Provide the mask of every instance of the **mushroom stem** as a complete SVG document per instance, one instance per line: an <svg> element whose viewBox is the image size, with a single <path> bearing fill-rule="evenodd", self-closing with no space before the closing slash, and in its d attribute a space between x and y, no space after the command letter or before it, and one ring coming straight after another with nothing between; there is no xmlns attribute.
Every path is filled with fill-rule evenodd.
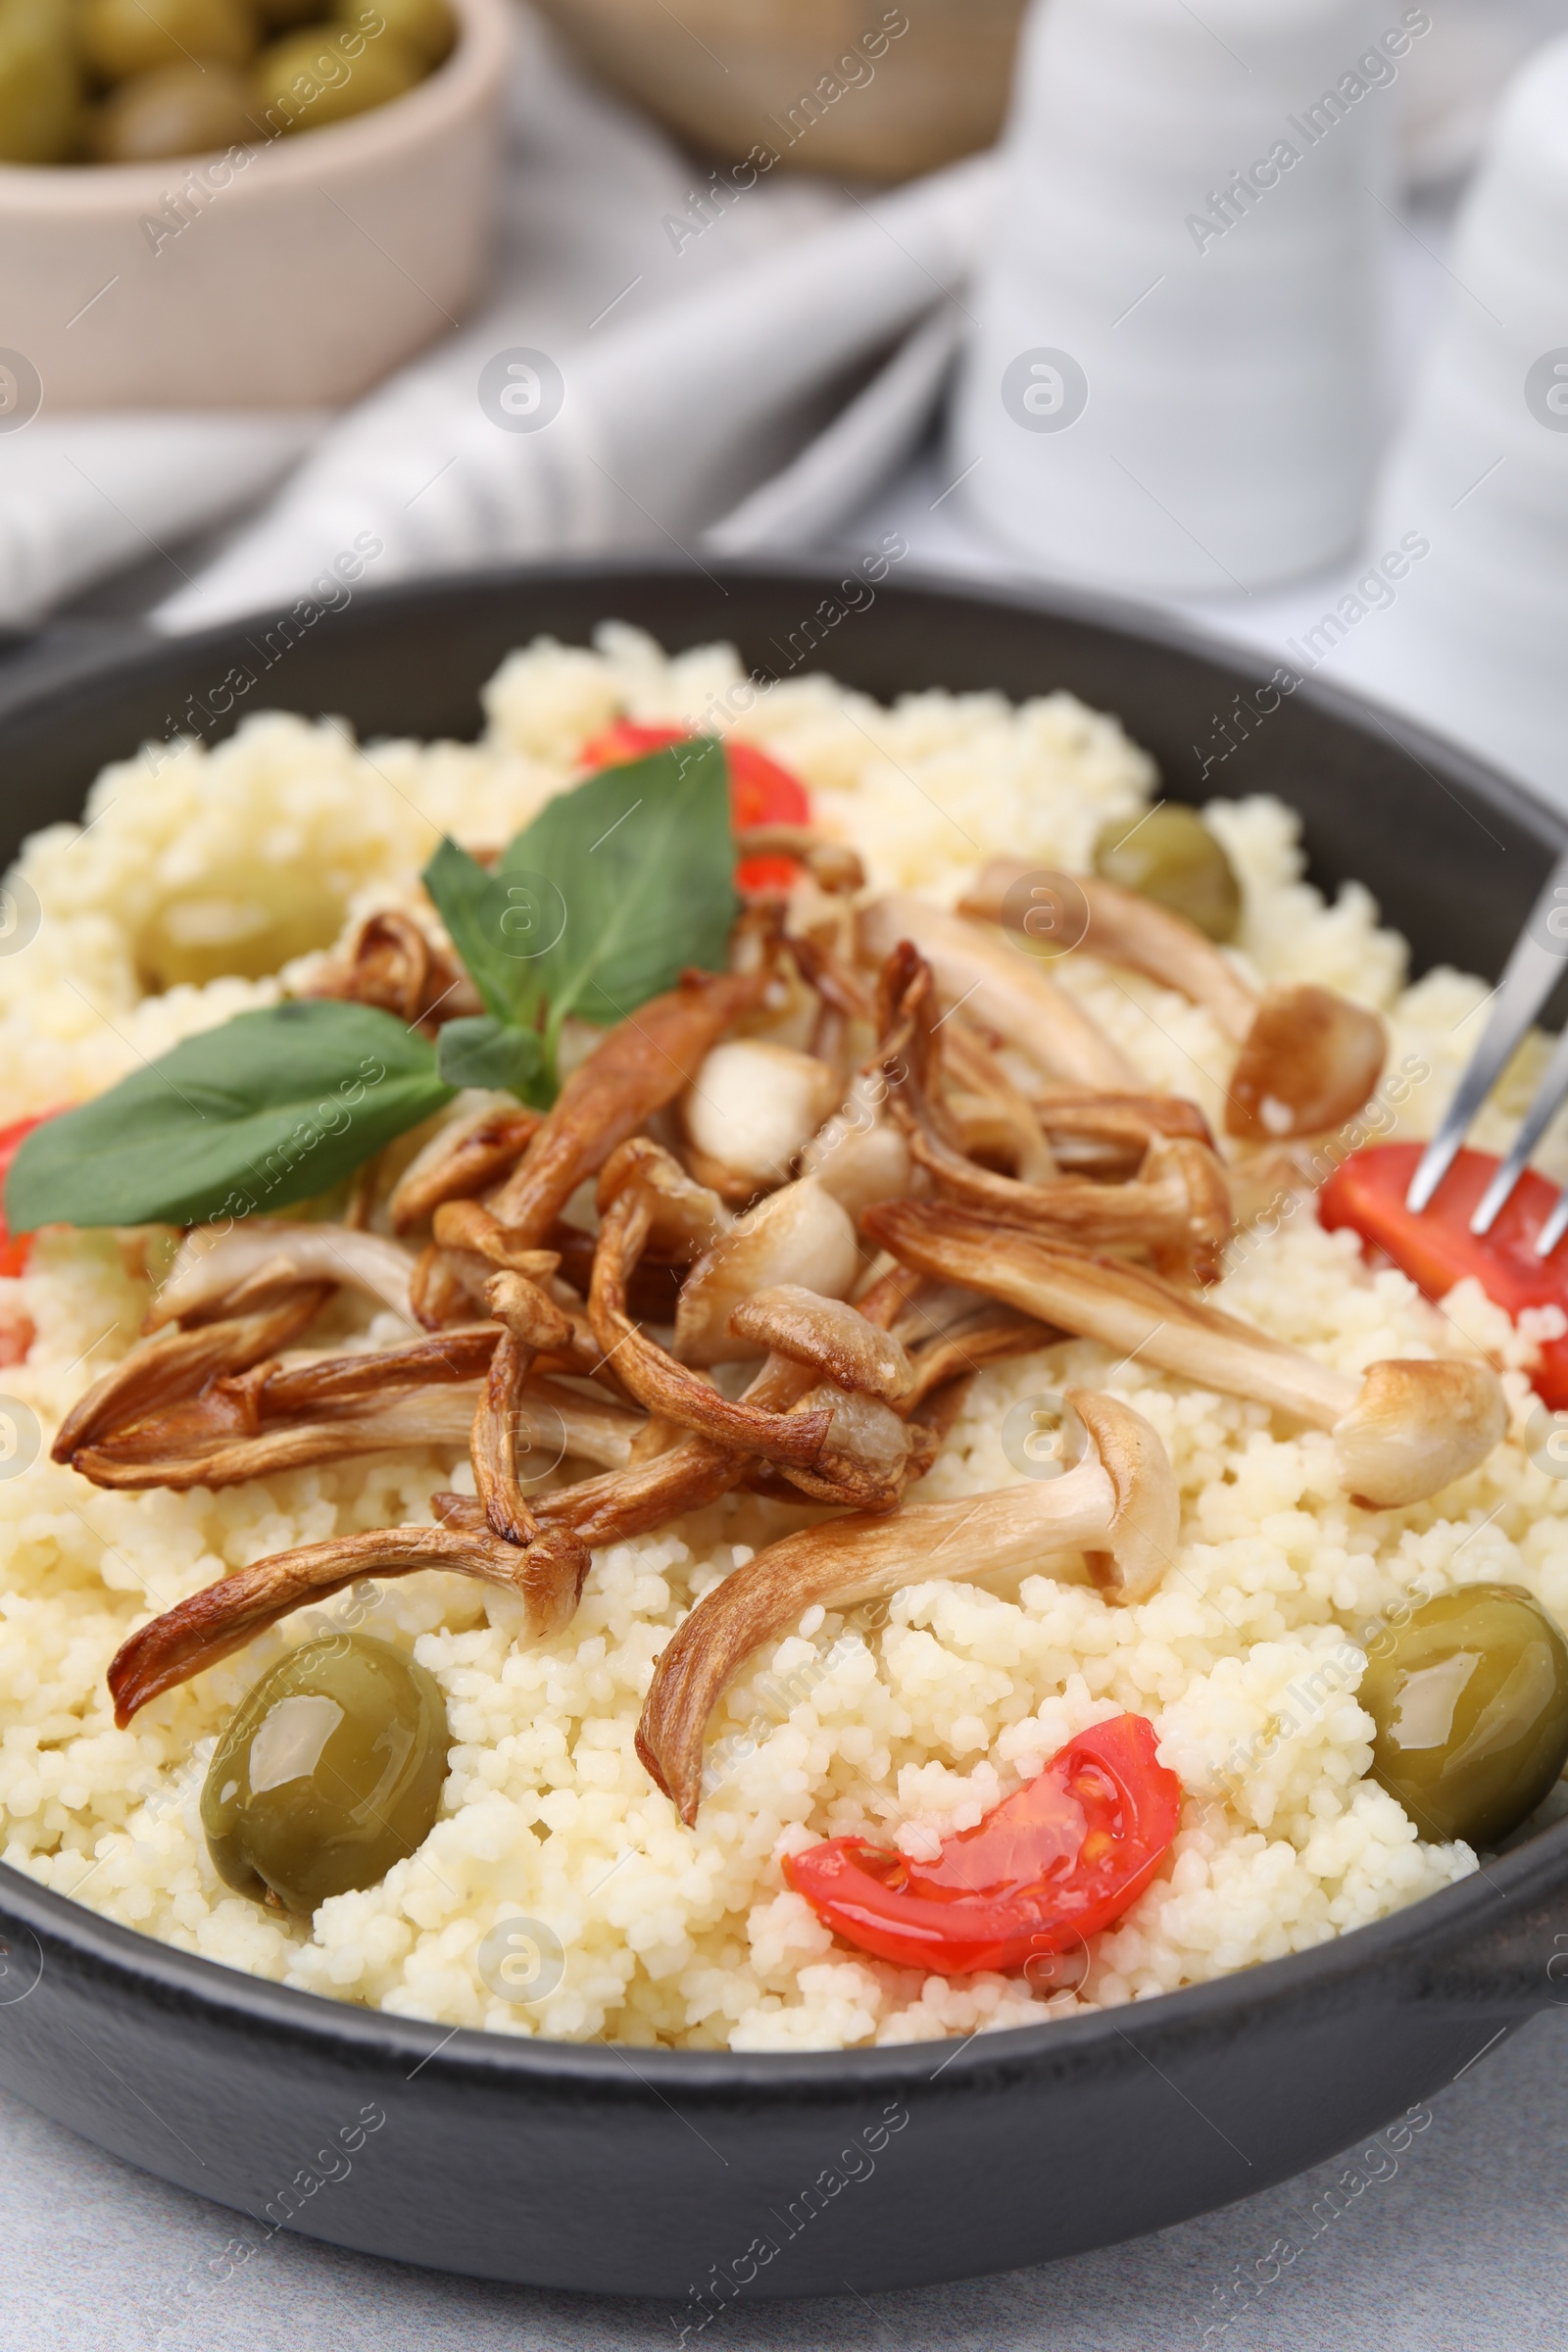
<svg viewBox="0 0 1568 2352"><path fill-rule="evenodd" d="M960 1209L900 1201L867 1212L866 1231L904 1262L928 1275L980 1292L1037 1318L1221 1391L1250 1396L1328 1428L1354 1402L1354 1380L1219 1311L1129 1262L1088 1255L1037 1235L983 1219Z"/></svg>
<svg viewBox="0 0 1568 2352"><path fill-rule="evenodd" d="M1138 1074L1076 1000L1049 978L1036 962L1014 948L989 926L980 926L910 896L893 896L867 906L858 918L861 956L879 967L901 941L910 940L931 964L941 996L949 1007L962 1004L971 1018L1002 1036L1050 1076L1077 1085L1123 1090L1138 1088Z"/></svg>
<svg viewBox="0 0 1568 2352"><path fill-rule="evenodd" d="M688 972L678 988L644 1004L632 1017L613 1028L569 1078L519 1165L487 1202L502 1224L515 1229L519 1243L539 1243L579 1183L602 1168L613 1151L687 1088L710 1050L733 1021L758 1005L767 985L769 968L720 976Z"/></svg>
<svg viewBox="0 0 1568 2352"><path fill-rule="evenodd" d="M67 1462L109 1430L138 1420L196 1395L212 1379L243 1372L274 1354L308 1327L332 1294L325 1286L305 1286L274 1305L244 1316L208 1323L189 1331L167 1329L137 1345L79 1398L60 1426L50 1452L55 1462Z"/></svg>
<svg viewBox="0 0 1568 2352"><path fill-rule="evenodd" d="M1209 1008L1223 1032L1237 1045L1246 1040L1257 1008L1257 996L1219 949L1190 920L1145 895L1091 875L1074 875L1071 882L1088 909L1089 928L1081 944L1088 955L1131 968ZM999 924L1004 921L1006 895L1034 870L1021 860L1002 858L990 860L959 904L962 914Z"/></svg>
<svg viewBox="0 0 1568 2352"><path fill-rule="evenodd" d="M741 828L734 835L738 858L765 856L793 857L806 865L820 889L830 895L855 892L864 887L865 877L861 859L850 846L812 827L779 823Z"/></svg>
<svg viewBox="0 0 1568 2352"><path fill-rule="evenodd" d="M735 1451L759 1453L781 1464L812 1465L827 1438L830 1416L826 1411L801 1415L778 1414L742 1401L734 1402L662 1348L632 1320L627 1308L627 1281L653 1230L656 1210L646 1180L628 1182L604 1207L588 1308L595 1337L629 1391L652 1413L711 1439ZM670 1162L683 1185L685 1176Z"/></svg>
<svg viewBox="0 0 1568 2352"><path fill-rule="evenodd" d="M148 1701L247 1644L261 1632L307 1601L324 1599L365 1576L397 1577L429 1569L467 1575L520 1593L526 1605L529 1635L540 1642L565 1626L575 1610L590 1560L586 1547L564 1528L542 1528L523 1548L479 1531L456 1532L447 1528L399 1528L365 1532L276 1554L211 1585L133 1633L116 1654L107 1674L119 1727L123 1728Z"/></svg>
<svg viewBox="0 0 1568 2352"><path fill-rule="evenodd" d="M197 1227L182 1243L170 1273L148 1309L145 1326L150 1332L173 1320L195 1317L258 1277L274 1286L321 1282L359 1289L413 1323L410 1288L415 1259L400 1245L384 1237L343 1225L252 1218L221 1231L216 1226Z"/></svg>
<svg viewBox="0 0 1568 2352"><path fill-rule="evenodd" d="M393 1231L400 1235L412 1230L446 1201L472 1197L510 1173L542 1123L542 1113L521 1107L506 1096L494 1095L480 1107L450 1121L423 1147L395 1187L388 1205Z"/></svg>
<svg viewBox="0 0 1568 2352"><path fill-rule="evenodd" d="M524 1384L540 1350L569 1344L570 1326L563 1312L519 1273L508 1271L495 1276L488 1287L489 1304L505 1328L493 1352L472 1423L470 1448L477 1489L492 1533L514 1545L527 1546L537 1533L537 1522L522 1493L516 1464Z"/></svg>
<svg viewBox="0 0 1568 2352"><path fill-rule="evenodd" d="M902 1202L868 1212L864 1227L877 1241L917 1271L978 1291L1130 1356L1136 1354L1205 1387L1258 1400L1334 1434L1345 1491L1367 1508L1397 1508L1426 1498L1481 1464L1506 1432L1507 1415L1499 1382L1489 1364L1461 1359L1387 1359L1357 1380L1207 1305L1125 1261L1095 1257L957 1210Z"/></svg>
<svg viewBox="0 0 1568 2352"><path fill-rule="evenodd" d="M694 1821L702 1789L702 1746L711 1710L748 1656L782 1635L814 1603L840 1610L935 1578L960 1578L1032 1567L1054 1555L1128 1551L1131 1577L1146 1580L1150 1559L1161 1548L1168 1563L1177 1538L1176 1489L1156 1435L1132 1409L1108 1397L1087 1398L1075 1391L1067 1397L1089 1427L1088 1401L1101 1431L1115 1433L1115 1474L1101 1456L1104 1441L1090 1427L1090 1451L1062 1476L947 1502L910 1506L892 1516L855 1515L775 1543L707 1594L679 1627L661 1656L637 1733L637 1753L689 1826Z"/></svg>

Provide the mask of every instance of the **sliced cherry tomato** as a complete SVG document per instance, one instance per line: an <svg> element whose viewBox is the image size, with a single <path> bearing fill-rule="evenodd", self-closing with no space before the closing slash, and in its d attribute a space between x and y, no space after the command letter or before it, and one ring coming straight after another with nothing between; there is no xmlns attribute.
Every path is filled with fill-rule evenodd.
<svg viewBox="0 0 1568 2352"><path fill-rule="evenodd" d="M1560 1248L1545 1261L1536 1255L1532 1245L1558 1201L1559 1188L1528 1168L1489 1233L1479 1238L1469 1231L1470 1219L1500 1164L1496 1155L1462 1150L1426 1209L1417 1215L1405 1207L1405 1195L1424 1149L1419 1143L1372 1146L1348 1156L1322 1187L1317 1204L1321 1223L1330 1230L1349 1227L1393 1260L1428 1298L1439 1299L1466 1277L1475 1277L1489 1298L1515 1319L1524 1308L1551 1304L1568 1311L1568 1264ZM1568 1405L1568 1339L1544 1343L1533 1386L1553 1410Z"/></svg>
<svg viewBox="0 0 1568 2352"><path fill-rule="evenodd" d="M879 1957L948 1975L1022 1967L1033 1955L1060 1952L1118 1918L1151 1882L1176 1835L1182 1792L1180 1780L1157 1762L1155 1733L1148 1719L1127 1713L1093 1728L1068 1743L1044 1770L972 1829L944 1841L938 1860L928 1864L852 1837L824 1842L786 1859L785 1876L845 1941Z"/></svg>
<svg viewBox="0 0 1568 2352"><path fill-rule="evenodd" d="M793 774L753 745L730 740L724 746L730 778L732 816L737 832L767 824L807 824L810 819L807 790ZM585 766L596 768L622 763L691 739L689 730L617 720L583 746L581 759ZM771 856L744 858L737 867L736 884L749 897L787 892L799 877L800 867L794 859Z"/></svg>
<svg viewBox="0 0 1568 2352"><path fill-rule="evenodd" d="M57 1109L44 1113L31 1115L0 1130L0 1202L3 1202L4 1186L17 1152L24 1139L37 1127L58 1114ZM13 1237L5 1220L3 1206L0 1206L0 1276L17 1277L24 1271L30 1254L34 1236L30 1233Z"/></svg>

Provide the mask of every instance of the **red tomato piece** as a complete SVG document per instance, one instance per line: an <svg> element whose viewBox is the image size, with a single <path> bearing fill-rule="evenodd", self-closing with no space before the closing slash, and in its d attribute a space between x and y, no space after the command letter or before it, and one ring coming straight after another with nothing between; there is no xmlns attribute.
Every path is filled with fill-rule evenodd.
<svg viewBox="0 0 1568 2352"><path fill-rule="evenodd" d="M785 1876L836 1935L857 1947L892 1961L949 1975L1020 1968L1034 1955L1060 1952L1118 1919L1152 1881L1177 1833L1182 1791L1177 1776L1158 1764L1154 1729L1146 1718L1127 1713L1093 1728L1068 1743L1043 1771L975 1826L944 1841L938 1860L928 1864L852 1837L826 1841L786 1859Z"/></svg>
<svg viewBox="0 0 1568 2352"><path fill-rule="evenodd" d="M0 1200L15 1156L25 1137L48 1119L59 1114L57 1110L31 1115L0 1130ZM24 1271L29 1257L34 1236L30 1233L12 1237L0 1206L0 1277L18 1277Z"/></svg>
<svg viewBox="0 0 1568 2352"><path fill-rule="evenodd" d="M1430 1298L1439 1299L1465 1278L1474 1277L1491 1299L1515 1318L1525 1307L1555 1305L1568 1312L1568 1270L1560 1246L1545 1261L1536 1255L1533 1244L1559 1200L1558 1187L1528 1168L1489 1233L1479 1238L1469 1231L1469 1221L1500 1164L1496 1155L1461 1150L1426 1210L1416 1215L1405 1207L1405 1195L1425 1147L1397 1142L1367 1148L1348 1157L1322 1187L1317 1204L1321 1223L1330 1230L1348 1227L1382 1251ZM1544 1343L1533 1386L1552 1409L1568 1406L1568 1340Z"/></svg>
<svg viewBox="0 0 1568 2352"><path fill-rule="evenodd" d="M806 789L794 775L753 745L728 740L724 745L730 779L732 819L738 832L766 824L808 824L809 803ZM591 739L580 754L584 766L596 768L626 762L691 739L688 730L619 719ZM777 895L792 888L801 871L795 859L774 856L744 858L737 867L736 885L748 896Z"/></svg>

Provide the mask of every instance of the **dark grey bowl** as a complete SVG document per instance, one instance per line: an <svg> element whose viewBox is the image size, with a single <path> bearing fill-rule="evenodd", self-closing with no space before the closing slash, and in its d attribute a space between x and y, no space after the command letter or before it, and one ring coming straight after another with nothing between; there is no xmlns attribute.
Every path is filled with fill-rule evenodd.
<svg viewBox="0 0 1568 2352"><path fill-rule="evenodd" d="M1568 1822L1525 1838L1474 1878L1383 1923L1239 1976L1120 2011L941 2045L793 2058L649 2052L447 2032L289 1991L163 1947L0 1868L0 2082L106 2149L253 2217L357 2249L503 2280L675 2298L679 2337L733 2299L917 2284L1040 2261L1173 2224L1307 2168L1426 2097L1495 2034L1559 1994L1549 1972L1568 1919ZM279 651L266 621L176 641L22 654L0 668L6 851L36 825L76 814L97 768L182 720L220 734L249 707L342 712L363 732L471 736L478 689L507 650L544 630L577 643L606 615L633 620L676 648L727 637L760 671L821 666L884 699L930 684L1028 696L1061 686L1123 717L1181 799L1269 789L1301 809L1317 880L1365 879L1425 965L1442 959L1495 974L1559 844L1560 827L1509 784L1421 731L1311 683L1257 713L1269 667L1126 610L1076 599L978 598L932 583L883 585L872 606L834 621L831 575L726 567L718 577L594 565L509 573L367 595ZM1238 749L1202 773L1228 712Z"/></svg>

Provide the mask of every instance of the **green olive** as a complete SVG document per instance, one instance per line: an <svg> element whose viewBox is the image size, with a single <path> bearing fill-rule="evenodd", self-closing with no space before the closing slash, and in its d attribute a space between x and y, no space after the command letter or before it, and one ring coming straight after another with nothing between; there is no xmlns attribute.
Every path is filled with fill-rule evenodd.
<svg viewBox="0 0 1568 2352"><path fill-rule="evenodd" d="M1235 939L1242 912L1242 891L1224 847L1191 808L1166 801L1139 820L1118 820L1103 827L1095 845L1094 871L1102 878L1143 894L1188 918L1210 939L1221 944Z"/></svg>
<svg viewBox="0 0 1568 2352"><path fill-rule="evenodd" d="M298 869L255 864L248 873L238 868L212 871L200 887L164 901L144 924L135 949L138 977L155 994L181 983L201 986L220 976L264 977L294 957L332 945L343 925L344 902L322 879L308 877Z"/></svg>
<svg viewBox="0 0 1568 2352"><path fill-rule="evenodd" d="M0 7L0 163L48 166L71 160L80 144L82 94L68 13L48 0L7 0Z"/></svg>
<svg viewBox="0 0 1568 2352"><path fill-rule="evenodd" d="M304 131L337 122L401 96L423 76L420 61L385 31L373 37L359 29L321 26L291 33L270 45L256 62L254 79L255 98L270 127L282 131Z"/></svg>
<svg viewBox="0 0 1568 2352"><path fill-rule="evenodd" d="M1438 1842L1460 1838L1475 1847L1494 1846L1536 1809L1568 1763L1568 1642L1535 1600L1518 1587L1484 1584L1435 1598L1416 1609L1403 1629L1380 1636L1360 1687L1359 1701L1377 1725L1371 1776L1399 1802L1424 1838Z"/></svg>
<svg viewBox="0 0 1568 2352"><path fill-rule="evenodd" d="M206 66L182 64L159 68L122 83L96 112L90 135L94 158L103 163L128 163L211 153L255 141L257 133L249 116L250 94L246 79L232 69L214 62Z"/></svg>
<svg viewBox="0 0 1568 2352"><path fill-rule="evenodd" d="M255 24L245 0L84 0L80 21L81 42L88 61L105 78L116 82L165 66L208 60L243 65L257 46Z"/></svg>
<svg viewBox="0 0 1568 2352"><path fill-rule="evenodd" d="M387 36L430 70L442 63L455 45L458 24L448 0L336 0L330 14L343 24L368 29L368 23L377 17L383 20Z"/></svg>
<svg viewBox="0 0 1568 2352"><path fill-rule="evenodd" d="M442 1692L432 1677L392 1645L365 1635L342 1634L310 1642L279 1662L238 1706L213 1756L200 1805L212 1862L226 1885L260 1902L272 1896L291 1912L307 1916L331 1895L374 1886L425 1839L435 1821L448 1769L449 1734Z"/></svg>

